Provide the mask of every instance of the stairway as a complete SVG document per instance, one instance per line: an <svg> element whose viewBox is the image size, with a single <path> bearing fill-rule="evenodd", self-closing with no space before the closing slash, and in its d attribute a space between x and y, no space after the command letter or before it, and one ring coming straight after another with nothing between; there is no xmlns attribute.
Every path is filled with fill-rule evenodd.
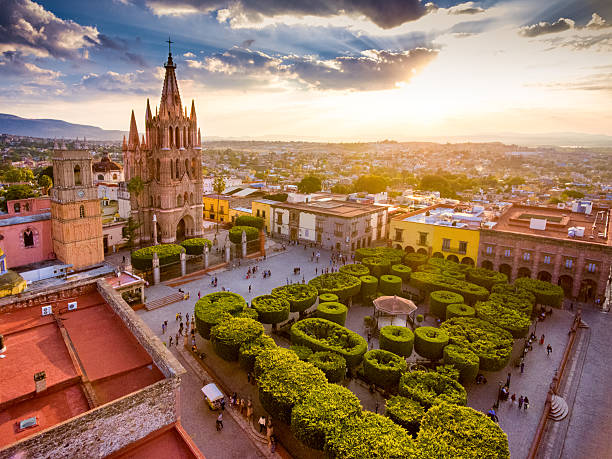
<svg viewBox="0 0 612 459"><path fill-rule="evenodd" d="M163 297L161 297L156 299L145 303L145 308L148 310L152 310L157 308L162 307L175 302L182 301L184 298L184 294L180 292L175 292L171 294Z"/></svg>
<svg viewBox="0 0 612 459"><path fill-rule="evenodd" d="M550 415L549 413L549 418L555 421L560 421L566 417L569 411L568 405L563 398L557 395L552 395L551 408Z"/></svg>

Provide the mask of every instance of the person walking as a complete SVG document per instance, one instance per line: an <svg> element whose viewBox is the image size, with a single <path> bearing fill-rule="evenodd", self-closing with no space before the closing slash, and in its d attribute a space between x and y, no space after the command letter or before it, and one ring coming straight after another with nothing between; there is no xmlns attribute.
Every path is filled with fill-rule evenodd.
<svg viewBox="0 0 612 459"><path fill-rule="evenodd" d="M223 429L223 417L222 413L220 413L216 421L216 427L217 431L219 431Z"/></svg>
<svg viewBox="0 0 612 459"><path fill-rule="evenodd" d="M518 409L520 410L522 408L524 401L524 399L522 395L521 395L518 400Z"/></svg>
<svg viewBox="0 0 612 459"><path fill-rule="evenodd" d="M553 351L551 344L550 346L550 342L547 346L546 350L547 352L547 356L548 356L552 353L552 349Z"/></svg>
<svg viewBox="0 0 612 459"><path fill-rule="evenodd" d="M511 377L511 373L509 373L511 372L507 373L507 377L505 386L509 389L510 385Z"/></svg>
<svg viewBox="0 0 612 459"><path fill-rule="evenodd" d="M250 295L252 289L252 285L249 285L248 290Z"/></svg>
<svg viewBox="0 0 612 459"><path fill-rule="evenodd" d="M263 433L264 429L266 426L266 420L264 416L260 416L259 421L258 419L259 429L259 433Z"/></svg>
<svg viewBox="0 0 612 459"><path fill-rule="evenodd" d="M542 345L543 345L545 340L545 336L543 333L540 338L539 344Z"/></svg>
<svg viewBox="0 0 612 459"><path fill-rule="evenodd" d="M169 346L168 346L169 348L172 347L173 342L173 338L171 335L169 338Z"/></svg>
<svg viewBox="0 0 612 459"><path fill-rule="evenodd" d="M247 409L246 416L249 423L249 425L252 421L253 415L253 405L251 399L249 399L247 403Z"/></svg>
<svg viewBox="0 0 612 459"><path fill-rule="evenodd" d="M175 338L175 343L178 348L179 340L179 333L176 333Z"/></svg>
<svg viewBox="0 0 612 459"><path fill-rule="evenodd" d="M521 359L520 366L520 370L522 375L524 372L524 367L525 365L524 360Z"/></svg>
<svg viewBox="0 0 612 459"><path fill-rule="evenodd" d="M161 326L162 330L162 334L165 334L165 324L163 321Z"/></svg>
<svg viewBox="0 0 612 459"><path fill-rule="evenodd" d="M523 407L525 411L529 408L529 400L527 396L525 396L523 402Z"/></svg>
<svg viewBox="0 0 612 459"><path fill-rule="evenodd" d="M516 399L516 395L514 392L510 398L511 400L511 404L513 405L515 403Z"/></svg>

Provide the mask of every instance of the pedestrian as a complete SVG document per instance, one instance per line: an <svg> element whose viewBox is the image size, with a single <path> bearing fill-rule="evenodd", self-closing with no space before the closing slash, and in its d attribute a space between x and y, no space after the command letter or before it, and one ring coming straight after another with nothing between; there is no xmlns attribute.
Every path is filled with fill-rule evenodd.
<svg viewBox="0 0 612 459"><path fill-rule="evenodd" d="M186 316L186 326L189 322L189 314L187 311Z"/></svg>
<svg viewBox="0 0 612 459"><path fill-rule="evenodd" d="M546 349L547 353L547 357L548 356L551 354L552 350L553 350L551 345L549 344L548 344Z"/></svg>
<svg viewBox="0 0 612 459"><path fill-rule="evenodd" d="M225 411L225 400L226 399L222 398L220 403L221 407L222 412L224 409Z"/></svg>
<svg viewBox="0 0 612 459"><path fill-rule="evenodd" d="M252 285L249 285L248 290L250 295L252 289Z"/></svg>
<svg viewBox="0 0 612 459"><path fill-rule="evenodd" d="M268 439L269 442L271 437L272 436L274 431L271 416L268 420L268 422L266 428L266 436Z"/></svg>
<svg viewBox="0 0 612 459"><path fill-rule="evenodd" d="M201 291L198 291L198 299L202 298L201 297Z"/></svg>
<svg viewBox="0 0 612 459"><path fill-rule="evenodd" d="M169 342L169 346L167 347L172 347L173 341L172 335L171 337L170 335Z"/></svg>
<svg viewBox="0 0 612 459"><path fill-rule="evenodd" d="M369 331L368 330L367 337L367 342L370 343L372 336L371 332Z"/></svg>
<svg viewBox="0 0 612 459"><path fill-rule="evenodd" d="M247 382L250 383L251 383L251 380L252 376L250 371L248 372L247 373Z"/></svg>
<svg viewBox="0 0 612 459"><path fill-rule="evenodd" d="M180 337L179 333L176 333L175 338L175 342L177 347L179 343L179 335Z"/></svg>
<svg viewBox="0 0 612 459"><path fill-rule="evenodd" d="M573 302L570 302L570 310L573 311L574 307Z"/></svg>
<svg viewBox="0 0 612 459"><path fill-rule="evenodd" d="M178 321L179 319L179 313L176 313L175 317L175 321Z"/></svg>
<svg viewBox="0 0 612 459"><path fill-rule="evenodd" d="M523 360L521 360L520 366L521 374L525 373L524 372L524 368L525 364Z"/></svg>
<svg viewBox="0 0 612 459"><path fill-rule="evenodd" d="M182 334L182 333L184 326L183 322L180 322L179 327L179 333Z"/></svg>
<svg viewBox="0 0 612 459"><path fill-rule="evenodd" d="M525 396L523 402L523 407L525 411L529 408L529 401L528 397Z"/></svg>
<svg viewBox="0 0 612 459"><path fill-rule="evenodd" d="M511 375L510 371L508 374L507 372L506 387L508 388L510 387Z"/></svg>
<svg viewBox="0 0 612 459"><path fill-rule="evenodd" d="M377 402L376 400L375 409L375 414L378 414L379 406L378 400Z"/></svg>
<svg viewBox="0 0 612 459"><path fill-rule="evenodd" d="M165 330L167 330L168 326L168 322L166 319L164 322Z"/></svg>
<svg viewBox="0 0 612 459"><path fill-rule="evenodd" d="M217 418L216 424L217 430L218 431L219 431L223 429L223 417L221 412Z"/></svg>
<svg viewBox="0 0 612 459"><path fill-rule="evenodd" d="M274 435L273 434L270 438L270 449L271 453L274 453L276 449L276 440Z"/></svg>
<svg viewBox="0 0 612 459"><path fill-rule="evenodd" d="M259 427L259 433L263 433L263 431L266 426L266 420L264 416L260 416L259 421L258 419Z"/></svg>
<svg viewBox="0 0 612 459"><path fill-rule="evenodd" d="M543 333L540 338L539 344L542 345L543 345L545 340L545 336Z"/></svg>
<svg viewBox="0 0 612 459"><path fill-rule="evenodd" d="M518 409L520 410L522 408L524 401L524 397L521 395L518 400Z"/></svg>
<svg viewBox="0 0 612 459"><path fill-rule="evenodd" d="M512 406L516 400L516 395L514 392L511 397L511 400Z"/></svg>
<svg viewBox="0 0 612 459"><path fill-rule="evenodd" d="M165 325L163 321L161 326L162 330L162 334L165 334Z"/></svg>
<svg viewBox="0 0 612 459"><path fill-rule="evenodd" d="M246 413L246 403L244 399L242 397L240 400L240 411L242 415L245 415Z"/></svg>
<svg viewBox="0 0 612 459"><path fill-rule="evenodd" d="M253 413L253 405L251 399L249 399L247 403L247 407L246 416L249 423L249 425L252 421Z"/></svg>

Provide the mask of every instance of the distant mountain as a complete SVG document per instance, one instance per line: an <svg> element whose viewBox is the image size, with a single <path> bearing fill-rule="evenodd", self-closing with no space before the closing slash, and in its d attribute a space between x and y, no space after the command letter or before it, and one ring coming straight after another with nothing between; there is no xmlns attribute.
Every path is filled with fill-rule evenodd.
<svg viewBox="0 0 612 459"><path fill-rule="evenodd" d="M461 142L501 142L507 144L512 144L535 147L540 146L594 147L612 147L612 136L606 135L590 134L574 132L558 132L556 133L538 133L534 134L516 133L503 133L479 134L462 136L440 137L436 138L437 141L447 141L452 143Z"/></svg>
<svg viewBox="0 0 612 459"><path fill-rule="evenodd" d="M73 139L77 137L81 138L85 137L89 140L117 141L122 139L128 132L116 130L105 130L94 126L75 124L69 123L61 120L49 119L29 119L7 114L0 114L0 134L8 134L44 138L58 138Z"/></svg>

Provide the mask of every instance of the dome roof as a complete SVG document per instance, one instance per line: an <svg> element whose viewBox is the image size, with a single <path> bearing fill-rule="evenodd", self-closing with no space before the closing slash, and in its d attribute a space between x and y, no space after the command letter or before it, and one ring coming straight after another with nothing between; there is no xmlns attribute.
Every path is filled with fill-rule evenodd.
<svg viewBox="0 0 612 459"><path fill-rule="evenodd" d="M122 166L115 162L110 159L106 153L99 162L93 163L92 167L94 172L101 172L120 171L122 170Z"/></svg>

